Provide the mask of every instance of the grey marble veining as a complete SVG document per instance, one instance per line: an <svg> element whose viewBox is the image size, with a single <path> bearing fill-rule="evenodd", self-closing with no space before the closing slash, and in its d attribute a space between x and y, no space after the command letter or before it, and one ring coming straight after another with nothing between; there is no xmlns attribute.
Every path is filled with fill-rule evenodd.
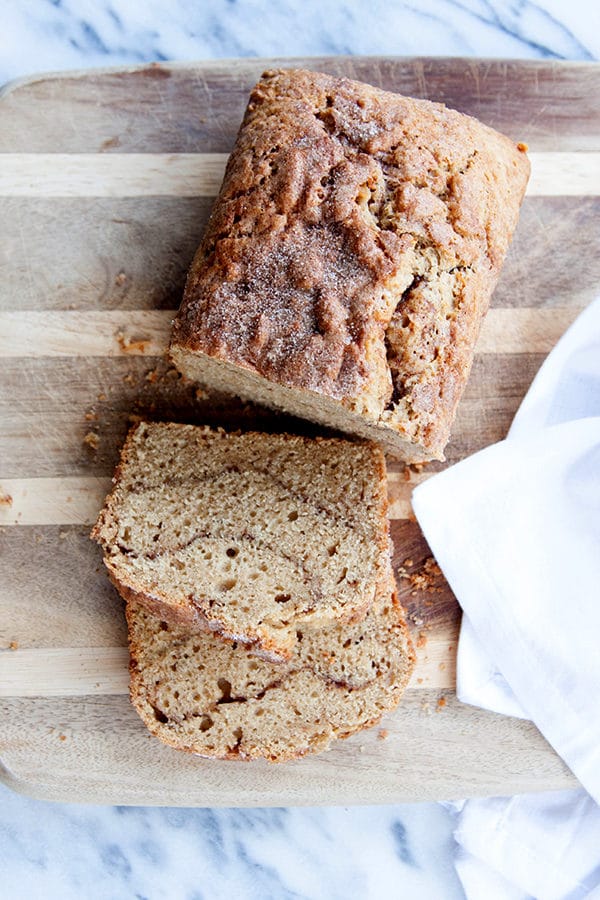
<svg viewBox="0 0 600 900"><path fill-rule="evenodd" d="M207 810L78 806L40 803L15 795L0 785L0 898L11 900L162 898L189 900L308 898L312 900L403 898L452 900L463 896L453 868L453 819L442 806L430 803L345 809ZM3 3L0 33L0 82L46 70L222 57L344 54L451 55L589 60L600 58L600 2L596 0L493 0L355 0L279 0L206 0L15 0Z"/></svg>
<svg viewBox="0 0 600 900"><path fill-rule="evenodd" d="M452 865L451 821L442 807L434 804L410 804L385 807L274 809L181 809L125 807L96 807L43 803L19 797L0 787L0 896L8 898L83 898L195 900L246 900L348 900L352 898L459 898L463 895Z"/></svg>
<svg viewBox="0 0 600 900"><path fill-rule="evenodd" d="M56 0L17 0L5 3L0 34L0 82L35 71L156 61L245 56L293 56L331 54L452 55L507 57L590 59L600 56L600 4L594 0L494 0L283 0L217 0L193 3L186 0Z"/></svg>

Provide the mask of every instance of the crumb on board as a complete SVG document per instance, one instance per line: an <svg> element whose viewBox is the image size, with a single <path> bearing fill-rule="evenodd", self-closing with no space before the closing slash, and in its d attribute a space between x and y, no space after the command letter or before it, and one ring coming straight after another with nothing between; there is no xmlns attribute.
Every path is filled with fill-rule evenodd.
<svg viewBox="0 0 600 900"><path fill-rule="evenodd" d="M9 644L9 650L14 651L18 650L19 649L19 645L18 641L14 640L12 640Z"/></svg>
<svg viewBox="0 0 600 900"><path fill-rule="evenodd" d="M97 421L98 419L98 415L92 407L91 409L86 412L84 417L86 421Z"/></svg>
<svg viewBox="0 0 600 900"><path fill-rule="evenodd" d="M97 397L98 401L103 402L107 400L107 396L105 393L101 392L102 393L99 393Z"/></svg>
<svg viewBox="0 0 600 900"><path fill-rule="evenodd" d="M62 742L66 741L66 739L67 739L65 734L61 733L60 735L59 733L59 740Z"/></svg>
<svg viewBox="0 0 600 900"><path fill-rule="evenodd" d="M132 373L128 373L122 378L123 382L130 385L134 385L135 381L134 375Z"/></svg>
<svg viewBox="0 0 600 900"><path fill-rule="evenodd" d="M528 152L529 148L528 144L524 142L518 142L517 145L517 149L521 152Z"/></svg>
<svg viewBox="0 0 600 900"><path fill-rule="evenodd" d="M421 704L421 711L425 713L427 715L431 715L431 707L430 703L426 700L423 700Z"/></svg>
<svg viewBox="0 0 600 900"><path fill-rule="evenodd" d="M388 729L381 728L383 729L379 729L378 734L377 736L379 740L385 740L389 737L389 733Z"/></svg>
<svg viewBox="0 0 600 900"><path fill-rule="evenodd" d="M418 677L417 679L417 683L420 684L424 683L423 682L423 678L422 677Z"/></svg>
<svg viewBox="0 0 600 900"><path fill-rule="evenodd" d="M4 506L5 507L11 507L13 504L13 498L10 494L0 491L0 507Z"/></svg>
<svg viewBox="0 0 600 900"><path fill-rule="evenodd" d="M416 645L417 649L421 649L426 646L427 642L427 635L425 631L421 630L417 636Z"/></svg>
<svg viewBox="0 0 600 900"><path fill-rule="evenodd" d="M195 391L195 399L199 401L205 399L209 396L208 395L207 391L201 388L197 388Z"/></svg>
<svg viewBox="0 0 600 900"><path fill-rule="evenodd" d="M134 353L144 354L151 343L150 338L132 338L126 335L121 331L117 331L115 335L116 340L123 353Z"/></svg>
<svg viewBox="0 0 600 900"><path fill-rule="evenodd" d="M121 271L116 275L114 282L115 280L115 285L120 286L121 286L126 282L127 278L125 272Z"/></svg>
<svg viewBox="0 0 600 900"><path fill-rule="evenodd" d="M440 712L447 704L447 699L443 696L438 699L436 708L436 712Z"/></svg>
<svg viewBox="0 0 600 900"><path fill-rule="evenodd" d="M426 461L421 463L416 463L406 464L403 469L402 472L403 479L408 482L412 481L413 475L418 475L423 469L427 465Z"/></svg>
<svg viewBox="0 0 600 900"><path fill-rule="evenodd" d="M148 371L145 375L145 380L152 384L156 383L159 379L159 373L157 367Z"/></svg>
<svg viewBox="0 0 600 900"><path fill-rule="evenodd" d="M413 475L418 475L428 463L410 463L402 468L402 476L405 481L413 481Z"/></svg>
<svg viewBox="0 0 600 900"><path fill-rule="evenodd" d="M62 529L59 533L59 539L62 540L66 539L68 536L68 532L66 531L62 531Z"/></svg>
<svg viewBox="0 0 600 900"><path fill-rule="evenodd" d="M87 446L93 451L97 451L99 446L99 435L95 432L89 431L83 439L83 443Z"/></svg>
<svg viewBox="0 0 600 900"><path fill-rule="evenodd" d="M409 572L407 569L412 567L414 561L410 558L406 559L402 565L398 570L398 578L408 580L411 588L410 596L416 596L418 592L441 594L443 590L438 581L442 576L442 572L433 556L426 558L419 570L414 572Z"/></svg>

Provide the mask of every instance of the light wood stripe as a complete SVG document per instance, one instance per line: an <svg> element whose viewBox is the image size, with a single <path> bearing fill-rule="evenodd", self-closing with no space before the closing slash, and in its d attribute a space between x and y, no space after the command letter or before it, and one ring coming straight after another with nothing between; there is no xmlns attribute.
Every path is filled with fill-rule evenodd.
<svg viewBox="0 0 600 900"><path fill-rule="evenodd" d="M0 176L0 196L47 197L128 197L149 196L214 197L219 190L228 155L214 153L192 154L38 154L5 153L1 155ZM533 152L529 155L532 166L532 173L527 196L600 196L600 152Z"/></svg>
<svg viewBox="0 0 600 900"><path fill-rule="evenodd" d="M530 153L531 167L531 175L527 190L527 196L600 196L600 153L587 153L557 152L555 153Z"/></svg>
<svg viewBox="0 0 600 900"><path fill-rule="evenodd" d="M63 525L71 524L88 525L94 522L111 486L111 478L88 476L74 476L70 477L47 477L12 479L0 479L0 495L11 498L11 502L0 506L0 525Z"/></svg>
<svg viewBox="0 0 600 900"><path fill-rule="evenodd" d="M0 526L58 525L93 525L111 486L111 479L107 477L81 476L66 477L44 477L13 479L0 479L0 496L11 497L11 502L0 505ZM389 492L391 500L389 514L391 519L407 519L411 514L410 498L413 487L430 476L426 473L410 473L410 480L406 480L403 473L389 472L388 477Z"/></svg>
<svg viewBox="0 0 600 900"><path fill-rule="evenodd" d="M46 697L100 695L120 695L128 693L128 653L125 647L93 648L19 648L15 650L5 649L0 652L0 697ZM413 690L454 689L456 676L455 659L456 635L449 631L447 635L431 635L419 650L417 664L409 688Z"/></svg>
<svg viewBox="0 0 600 900"><path fill-rule="evenodd" d="M107 310L103 311L46 311L0 312L0 357L108 357L134 355L161 356L167 348L174 310L121 311Z"/></svg>
<svg viewBox="0 0 600 900"><path fill-rule="evenodd" d="M123 311L107 310L103 311L18 311L0 312L0 358L91 357L111 357L137 355L152 357L161 356L167 348L174 310ZM548 353L581 310L576 308L528 309L499 308L490 310L485 319L476 349L476 353Z"/></svg>
<svg viewBox="0 0 600 900"><path fill-rule="evenodd" d="M25 310L21 312L0 312L0 357L21 358L95 356L162 356L168 346L171 324L177 310L110 310L81 312L46 310L41 311ZM485 318L475 353L548 353L581 310L570 307L553 309L491 309Z"/></svg>
<svg viewBox="0 0 600 900"><path fill-rule="evenodd" d="M217 195L222 180L228 154L207 153L201 154L17 154L7 153L0 156L0 196L47 197L111 197L120 198L146 196L213 197Z"/></svg>
<svg viewBox="0 0 600 900"><path fill-rule="evenodd" d="M15 650L6 649L0 652L0 697L66 696L126 694L128 690L128 651L123 647L104 648L45 648L41 649L19 648Z"/></svg>
<svg viewBox="0 0 600 900"><path fill-rule="evenodd" d="M575 307L564 308L558 307L549 309L529 308L493 308L489 310L483 322L479 338L475 350L479 354L526 353L549 353L582 310Z"/></svg>

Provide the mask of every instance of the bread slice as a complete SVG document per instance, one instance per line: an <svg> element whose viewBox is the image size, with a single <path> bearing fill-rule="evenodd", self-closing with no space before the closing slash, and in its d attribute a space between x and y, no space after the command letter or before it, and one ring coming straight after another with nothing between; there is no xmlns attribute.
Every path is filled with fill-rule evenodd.
<svg viewBox="0 0 600 900"><path fill-rule="evenodd" d="M319 632L301 632L291 658L287 663L273 664L254 656L240 644L231 644L207 633L192 635L187 630L170 626L135 603L127 603L130 648L131 700L148 729L169 746L210 757L282 761L327 749L335 738L344 738L379 721L383 713L396 707L408 682L414 665L414 654L404 618L396 598L393 582L382 586L374 606L361 623L333 625Z"/></svg>
<svg viewBox="0 0 600 900"><path fill-rule="evenodd" d="M254 89L206 231L189 273L183 303L173 329L171 353L175 365L190 379L378 442L391 455L409 462L443 458L455 412L470 371L476 339L515 226L530 171L524 148L474 119L440 105L379 90L368 85L303 70L267 71Z"/></svg>
<svg viewBox="0 0 600 900"><path fill-rule="evenodd" d="M168 622L197 630L208 629L245 644L273 660L290 659L299 629L324 628L336 622L364 619L380 584L388 580L391 564L384 454L375 445L336 439L315 439L286 435L228 433L204 427L166 423L142 423L132 429L124 445L113 488L91 534L103 546L109 575L122 595L141 604Z"/></svg>

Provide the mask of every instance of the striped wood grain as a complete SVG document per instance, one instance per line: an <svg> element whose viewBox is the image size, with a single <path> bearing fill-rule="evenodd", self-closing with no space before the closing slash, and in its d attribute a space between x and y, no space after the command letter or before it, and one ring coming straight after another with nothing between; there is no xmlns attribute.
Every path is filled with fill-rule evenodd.
<svg viewBox="0 0 600 900"><path fill-rule="evenodd" d="M443 463L412 473L390 466L391 526L399 593L418 644L418 666L404 702L386 721L387 741L368 731L324 756L277 769L200 761L160 746L146 734L127 702L125 631L121 602L104 575L99 548L88 540L89 526L100 508L130 413L266 428L302 428L301 424L163 379L168 333L187 267L204 226L235 136L249 87L270 61L240 61L51 76L10 87L0 97L0 266L0 497L0 690L4 725L0 743L0 777L16 789L47 798L113 802L229 805L375 802L560 788L575 782L532 725L460 705L453 697L459 612L451 590L440 576L424 591L417 580L431 553L410 511L412 486L443 467ZM303 61L314 68L359 78L408 94L442 100L531 145L533 173L516 237L479 341L471 378L459 410L447 457L450 463L502 437L543 358L595 291L600 277L597 237L600 218L600 67L536 62L336 58Z"/></svg>

